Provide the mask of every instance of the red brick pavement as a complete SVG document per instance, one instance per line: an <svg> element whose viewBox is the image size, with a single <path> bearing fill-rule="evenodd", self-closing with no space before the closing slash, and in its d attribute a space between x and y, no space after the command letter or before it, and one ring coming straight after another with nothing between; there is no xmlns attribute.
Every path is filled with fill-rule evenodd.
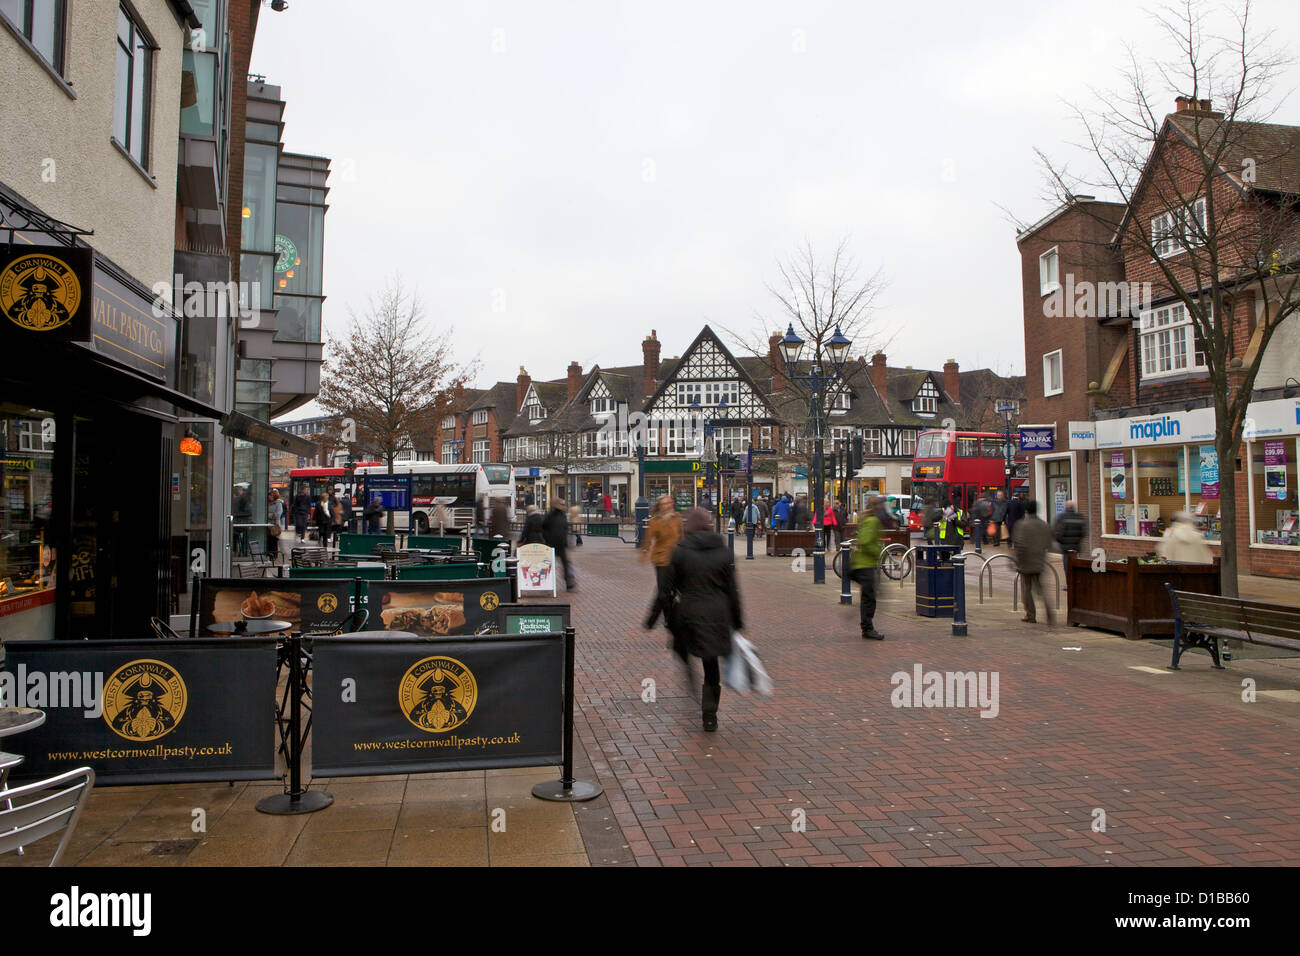
<svg viewBox="0 0 1300 956"><path fill-rule="evenodd" d="M1060 640L985 616L968 639L952 638L947 622L925 621L910 612L911 590L891 585L876 623L890 638L881 644L857 636L857 607L838 606L836 576L820 587L780 558L743 559L743 544L736 549L747 628L777 686L772 698L746 697L724 688L718 733L704 734L681 668L665 648L666 632L641 629L654 577L627 545L592 539L575 554L581 585L570 599L577 633L577 731L639 865L879 865L1272 864L1300 862L1300 775L1294 726L1187 694L1175 683L1156 684L1097 671L1054 648L1095 632L1059 629ZM927 670L999 672L1001 712L990 720L974 709L894 708L890 675L918 663ZM1106 811L1106 831L1092 831L1094 807ZM642 701L644 678L655 680L656 702ZM798 810L807 816L804 833L791 825ZM1232 675L1223 675L1229 695L1236 693Z"/></svg>

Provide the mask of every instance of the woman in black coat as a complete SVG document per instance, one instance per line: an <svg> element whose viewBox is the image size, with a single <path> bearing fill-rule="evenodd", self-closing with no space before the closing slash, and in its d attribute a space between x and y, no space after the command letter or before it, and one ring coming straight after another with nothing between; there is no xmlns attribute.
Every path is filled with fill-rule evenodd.
<svg viewBox="0 0 1300 956"><path fill-rule="evenodd" d="M526 509L526 516L518 543L519 545L536 544L545 544L543 529L543 518L535 504L529 504Z"/></svg>
<svg viewBox="0 0 1300 956"><path fill-rule="evenodd" d="M666 582L671 612L667 622L674 638L674 649L688 666L690 656L702 657L705 681L702 693L703 728L707 731L716 731L721 684L718 658L732 653L732 632L742 630L742 616L735 576L734 559L723 538L712 530L713 518L703 508L694 508L683 516L683 537L672 553Z"/></svg>

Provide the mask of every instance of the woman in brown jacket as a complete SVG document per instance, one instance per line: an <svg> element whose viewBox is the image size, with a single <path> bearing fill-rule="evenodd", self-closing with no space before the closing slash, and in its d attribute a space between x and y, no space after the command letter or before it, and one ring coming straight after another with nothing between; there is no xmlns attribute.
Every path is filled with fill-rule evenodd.
<svg viewBox="0 0 1300 956"><path fill-rule="evenodd" d="M672 551L682 536L682 524L670 496L664 495L657 500L655 514L651 517L641 548L641 561L649 559L655 567L656 579L656 592L645 624L646 630L654 627L661 612L666 611L664 600L667 590L667 578Z"/></svg>

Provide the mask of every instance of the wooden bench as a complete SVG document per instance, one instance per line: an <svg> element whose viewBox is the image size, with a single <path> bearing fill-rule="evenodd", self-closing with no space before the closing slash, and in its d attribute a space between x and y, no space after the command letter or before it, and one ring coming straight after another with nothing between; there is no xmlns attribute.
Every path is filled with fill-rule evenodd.
<svg viewBox="0 0 1300 956"><path fill-rule="evenodd" d="M1210 652L1215 669L1224 669L1220 658L1219 641L1228 639L1300 651L1300 608L1178 591L1167 584L1173 608L1175 629L1171 669L1178 670L1181 655L1188 649L1203 648Z"/></svg>
<svg viewBox="0 0 1300 956"><path fill-rule="evenodd" d="M814 532L810 530L770 530L766 538L766 553L770 556L791 556L795 549L802 549L806 555L812 556L814 548Z"/></svg>

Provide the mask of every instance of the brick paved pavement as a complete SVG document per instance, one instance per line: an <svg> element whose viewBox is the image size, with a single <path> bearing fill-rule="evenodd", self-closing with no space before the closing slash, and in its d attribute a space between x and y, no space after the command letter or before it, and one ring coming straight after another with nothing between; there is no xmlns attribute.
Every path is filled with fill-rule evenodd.
<svg viewBox="0 0 1300 956"><path fill-rule="evenodd" d="M890 639L866 643L857 636L857 607L839 607L836 576L820 587L779 558L738 559L747 630L777 683L773 698L743 697L724 688L718 733L704 734L682 670L665 648L665 632L640 629L653 578L626 544L592 540L576 553L581 585L571 596L578 636L578 732L634 860L640 865L1271 864L1300 862L1300 706L1286 699L1300 684L1294 661L1247 661L1224 673L1211 671L1202 653L1177 674L1163 670L1169 650L1084 629L1023 625L1010 610L1006 583L984 608L972 601L970 638L952 638L948 624L915 617L911 589L884 582L878 626ZM926 670L999 672L1000 708L996 718L981 718L977 709L891 707L891 675L920 663ZM1247 675L1279 693L1242 703L1241 680ZM656 702L641 700L645 677L656 683ZM1105 810L1105 832L1093 831L1094 808ZM797 810L807 816L804 833L791 826Z"/></svg>

